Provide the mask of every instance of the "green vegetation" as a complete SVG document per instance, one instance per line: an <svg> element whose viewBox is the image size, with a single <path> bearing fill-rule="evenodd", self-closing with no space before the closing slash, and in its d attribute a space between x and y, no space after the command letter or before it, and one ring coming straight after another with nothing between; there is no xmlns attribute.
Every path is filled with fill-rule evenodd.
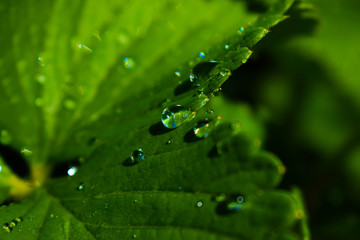
<svg viewBox="0 0 360 240"><path fill-rule="evenodd" d="M360 146L360 98L356 91L360 89L358 61L360 33L357 29L359 5L355 0L339 1L311 0L307 1L279 0L234 1L228 0L172 1L110 0L105 2L93 0L18 1L2 0L0 4L1 35L0 68L0 210L1 239L212 239L279 240L340 239L359 239L359 210L355 206L359 202Z"/></svg>

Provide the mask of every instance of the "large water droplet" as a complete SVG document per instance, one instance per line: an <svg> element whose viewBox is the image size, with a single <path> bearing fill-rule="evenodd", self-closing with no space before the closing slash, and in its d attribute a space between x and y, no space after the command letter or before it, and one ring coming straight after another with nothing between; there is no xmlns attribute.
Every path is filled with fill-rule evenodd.
<svg viewBox="0 0 360 240"><path fill-rule="evenodd" d="M194 117L194 115L190 109L190 108L180 105L173 105L164 109L161 116L161 120L164 126L171 129L176 128L181 125L181 124L190 120Z"/></svg>
<svg viewBox="0 0 360 240"><path fill-rule="evenodd" d="M12 138L8 131L9 130L3 129L0 132L0 143L5 145L10 144Z"/></svg>
<svg viewBox="0 0 360 240"><path fill-rule="evenodd" d="M74 166L72 166L72 167L68 169L67 174L70 176L74 176L78 171L78 167Z"/></svg>
<svg viewBox="0 0 360 240"><path fill-rule="evenodd" d="M195 128L193 129L194 131L195 136L199 138L205 138L209 135L210 131L210 126L209 121L201 121L197 123Z"/></svg>
<svg viewBox="0 0 360 240"><path fill-rule="evenodd" d="M132 163L137 163L141 162L145 160L145 156L142 149L140 148L135 150L131 153L130 159Z"/></svg>

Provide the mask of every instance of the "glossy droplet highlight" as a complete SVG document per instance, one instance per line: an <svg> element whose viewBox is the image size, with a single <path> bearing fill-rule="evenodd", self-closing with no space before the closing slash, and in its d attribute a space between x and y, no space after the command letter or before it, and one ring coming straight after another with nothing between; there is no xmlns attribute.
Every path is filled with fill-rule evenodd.
<svg viewBox="0 0 360 240"><path fill-rule="evenodd" d="M201 121L197 123L195 128L193 129L194 131L195 136L199 138L205 138L209 135L211 128L210 130L210 126L209 121Z"/></svg>
<svg viewBox="0 0 360 240"><path fill-rule="evenodd" d="M244 31L245 30L244 27L240 27L238 31L238 34L242 34Z"/></svg>
<svg viewBox="0 0 360 240"><path fill-rule="evenodd" d="M205 53L203 52L199 52L199 56L200 58L204 58L205 57Z"/></svg>
<svg viewBox="0 0 360 240"><path fill-rule="evenodd" d="M181 77L181 72L180 71L176 71L175 74L177 77Z"/></svg>
<svg viewBox="0 0 360 240"><path fill-rule="evenodd" d="M135 67L135 63L134 59L130 57L126 57L125 59L124 57L123 64L126 69L131 69Z"/></svg>
<svg viewBox="0 0 360 240"><path fill-rule="evenodd" d="M8 131L9 130L3 129L0 132L0 143L5 145L10 144L12 138Z"/></svg>
<svg viewBox="0 0 360 240"><path fill-rule="evenodd" d="M2 170L2 166L0 164L0 174Z"/></svg>
<svg viewBox="0 0 360 240"><path fill-rule="evenodd" d="M161 120L164 126L168 128L173 129L178 127L185 122L189 121L190 120L194 117L194 115L190 109L190 108L180 105L173 105L164 109L161 116Z"/></svg>
<svg viewBox="0 0 360 240"><path fill-rule="evenodd" d="M135 150L131 153L130 159L132 163L137 163L141 162L145 160L145 156L142 149L140 148Z"/></svg>
<svg viewBox="0 0 360 240"><path fill-rule="evenodd" d="M173 139L169 139L166 143L166 144L170 144L173 143Z"/></svg>
<svg viewBox="0 0 360 240"><path fill-rule="evenodd" d="M202 201L198 201L196 204L196 208L197 206L199 208L203 206L203 202Z"/></svg>
<svg viewBox="0 0 360 240"><path fill-rule="evenodd" d="M77 190L81 191L84 190L85 186L86 185L82 182L77 186Z"/></svg>
<svg viewBox="0 0 360 240"><path fill-rule="evenodd" d="M225 50L228 50L230 48L229 44L225 44L224 47Z"/></svg>
<svg viewBox="0 0 360 240"><path fill-rule="evenodd" d="M74 166L72 166L72 167L68 169L67 174L70 176L74 176L78 171L78 167Z"/></svg>
<svg viewBox="0 0 360 240"><path fill-rule="evenodd" d="M243 203L244 201L244 197L240 195L238 197L237 195L236 202L240 203Z"/></svg>

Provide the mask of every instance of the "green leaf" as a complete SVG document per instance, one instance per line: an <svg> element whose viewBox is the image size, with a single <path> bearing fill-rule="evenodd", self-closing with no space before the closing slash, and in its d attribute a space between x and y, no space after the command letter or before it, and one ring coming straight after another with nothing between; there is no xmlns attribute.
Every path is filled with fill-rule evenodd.
<svg viewBox="0 0 360 240"><path fill-rule="evenodd" d="M1 85L0 126L2 130L2 144L20 150L31 169L31 180L27 183L6 180L15 176L11 173L0 175L0 187L14 188L9 197L21 199L20 203L11 203L0 208L0 222L4 223L1 239L206 239L282 239L298 239L302 232L293 229L296 220L297 202L289 192L275 189L286 169L276 156L259 149L262 134L259 123L254 123L245 111L231 116L221 109L231 106L225 101L215 100L214 95L229 76L228 70L233 71L246 62L252 53L251 48L268 33L269 28L285 19L283 15L293 1L279 1L265 13L260 15L247 10L245 3L232 1L152 2L136 1L110 1L105 4L98 1L59 1L54 2L34 1L19 4L12 2L1 3L1 22L10 21L0 27L9 37L0 39L5 50L1 55ZM166 129L159 119L164 108L179 103L187 105L196 117L186 121L176 129ZM217 60L204 76L199 87L188 86L190 71L203 62ZM78 159L79 171L72 177L55 177L61 163ZM198 138L194 133L195 123L208 118L210 137ZM130 154L141 147L146 159L136 164L130 161ZM235 121L250 118L244 129L239 129ZM33 189L26 199L21 194L28 193L26 185Z"/></svg>

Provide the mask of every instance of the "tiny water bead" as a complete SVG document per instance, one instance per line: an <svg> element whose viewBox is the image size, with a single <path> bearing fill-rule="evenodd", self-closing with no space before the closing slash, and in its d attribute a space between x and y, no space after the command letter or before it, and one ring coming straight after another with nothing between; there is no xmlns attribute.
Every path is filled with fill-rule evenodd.
<svg viewBox="0 0 360 240"><path fill-rule="evenodd" d="M197 123L195 128L193 129L194 131L195 136L199 138L205 138L209 135L211 128L210 130L210 126L209 121L204 120Z"/></svg>
<svg viewBox="0 0 360 240"><path fill-rule="evenodd" d="M142 149L141 148L134 150L131 154L130 159L132 163L139 163L145 160L145 156Z"/></svg>
<svg viewBox="0 0 360 240"><path fill-rule="evenodd" d="M177 77L181 77L181 72L180 71L176 71L175 74Z"/></svg>
<svg viewBox="0 0 360 240"><path fill-rule="evenodd" d="M204 58L205 57L205 53L203 52L199 52L199 56L200 58Z"/></svg>
<svg viewBox="0 0 360 240"><path fill-rule="evenodd" d="M164 126L168 128L172 129L176 128L185 122L186 122L192 119L194 115L190 109L190 108L180 105L173 105L164 109L161 116L161 120Z"/></svg>
<svg viewBox="0 0 360 240"><path fill-rule="evenodd" d="M238 31L238 34L242 34L244 31L245 30L244 27L240 27Z"/></svg>
<svg viewBox="0 0 360 240"><path fill-rule="evenodd" d="M228 50L230 48L229 44L225 44L224 47L225 50Z"/></svg>
<svg viewBox="0 0 360 240"><path fill-rule="evenodd" d="M0 164L0 174L2 170L2 166Z"/></svg>
<svg viewBox="0 0 360 240"><path fill-rule="evenodd" d="M166 143L166 144L170 144L173 143L173 139L169 139Z"/></svg>
<svg viewBox="0 0 360 240"><path fill-rule="evenodd" d="M205 112L208 114L210 114L214 113L214 110L213 109L209 109Z"/></svg>
<svg viewBox="0 0 360 240"><path fill-rule="evenodd" d="M239 203L243 203L244 201L244 197L240 195L238 197L237 195L236 201Z"/></svg>
<svg viewBox="0 0 360 240"><path fill-rule="evenodd" d="M77 190L81 191L84 190L85 186L86 185L82 182L77 186Z"/></svg>
<svg viewBox="0 0 360 240"><path fill-rule="evenodd" d="M78 167L74 166L72 166L72 167L68 169L67 174L70 176L74 176L78 171Z"/></svg>
<svg viewBox="0 0 360 240"><path fill-rule="evenodd" d="M222 202L226 200L226 196L225 193L221 193L215 197L215 201L218 202Z"/></svg>
<svg viewBox="0 0 360 240"><path fill-rule="evenodd" d="M134 59L130 57L127 57L123 59L123 64L126 69L131 69L135 67L135 63Z"/></svg>
<svg viewBox="0 0 360 240"><path fill-rule="evenodd" d="M199 208L203 206L203 202L202 201L198 201L196 204L196 208L197 206Z"/></svg>

